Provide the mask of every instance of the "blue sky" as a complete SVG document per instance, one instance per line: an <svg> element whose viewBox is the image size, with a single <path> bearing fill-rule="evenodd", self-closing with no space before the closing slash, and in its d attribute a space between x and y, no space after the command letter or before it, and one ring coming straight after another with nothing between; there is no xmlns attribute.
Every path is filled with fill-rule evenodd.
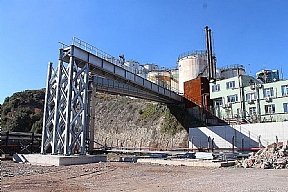
<svg viewBox="0 0 288 192"><path fill-rule="evenodd" d="M214 51L217 57L217 68L233 64L244 64L247 73L253 75L261 69L276 69L280 70L282 65L284 78L288 79L288 1L284 0L204 0L88 0L79 1L69 0L51 0L47 1L33 0L0 0L0 63L1 67L0 74L0 104L7 96L11 96L15 92L31 89L45 88L47 69L47 64L50 60L56 66L58 57L59 41L70 45L73 35L116 57L123 53L127 60L133 59L142 63L154 63L166 67L175 67L178 55L187 51L205 49L204 27L207 25L212 29L214 42Z"/></svg>

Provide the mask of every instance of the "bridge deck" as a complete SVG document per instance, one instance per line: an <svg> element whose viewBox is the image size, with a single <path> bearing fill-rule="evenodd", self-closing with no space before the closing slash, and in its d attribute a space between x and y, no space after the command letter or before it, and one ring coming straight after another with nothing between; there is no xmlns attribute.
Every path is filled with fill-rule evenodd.
<svg viewBox="0 0 288 192"><path fill-rule="evenodd" d="M69 63L70 57L73 57L78 67L83 67L87 63L89 63L89 70L92 76L99 76L93 80L96 83L99 90L103 89L109 91L121 94L129 95L134 97L147 99L165 103L179 103L183 102L183 97L179 95L173 91L161 86L154 83L140 76L135 73L135 69L128 68L127 66L122 65L120 60L115 58L96 48L88 44L83 44L82 40L78 44L73 41L73 45L71 45L62 51L67 55L63 58L65 62ZM108 84L102 83L106 80L103 79L109 79Z"/></svg>
<svg viewBox="0 0 288 192"><path fill-rule="evenodd" d="M160 96L155 95L137 88L138 87L132 87L122 83L112 80L97 76L99 77L93 77L93 83L94 81L93 87L95 87L96 91L104 92L106 93L113 94L117 94L134 97L158 102L169 103L174 102L172 101L168 99L168 100Z"/></svg>

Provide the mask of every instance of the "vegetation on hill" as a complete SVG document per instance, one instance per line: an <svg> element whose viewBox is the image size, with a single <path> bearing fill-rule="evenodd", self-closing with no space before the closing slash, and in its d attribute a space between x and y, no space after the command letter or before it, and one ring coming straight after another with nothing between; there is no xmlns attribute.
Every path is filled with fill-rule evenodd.
<svg viewBox="0 0 288 192"><path fill-rule="evenodd" d="M164 134L168 134L172 136L184 129L188 130L191 125L192 116L191 118L191 116L186 109L180 107L176 105L165 105L161 104L157 103L159 104L149 104L143 111L141 110L138 112L140 113L142 118L145 119L149 119L153 121L160 118L162 116L164 120L161 127L160 132Z"/></svg>
<svg viewBox="0 0 288 192"><path fill-rule="evenodd" d="M45 88L40 90L28 90L21 92L16 92L10 97L5 98L4 102L1 106L1 124L2 130L8 131L23 132L28 132L41 133L42 127L43 117L43 113L45 94Z"/></svg>

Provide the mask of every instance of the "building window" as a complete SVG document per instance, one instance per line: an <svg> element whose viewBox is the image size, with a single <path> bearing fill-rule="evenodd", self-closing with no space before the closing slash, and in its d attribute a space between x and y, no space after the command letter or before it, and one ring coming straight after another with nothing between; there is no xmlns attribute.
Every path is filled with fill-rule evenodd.
<svg viewBox="0 0 288 192"><path fill-rule="evenodd" d="M219 99L215 100L215 105L218 106L222 106L222 99Z"/></svg>
<svg viewBox="0 0 288 192"><path fill-rule="evenodd" d="M251 115L256 114L256 107L250 107L249 110L249 114Z"/></svg>
<svg viewBox="0 0 288 192"><path fill-rule="evenodd" d="M275 112L275 104L271 104L269 105L265 105L265 114L274 114Z"/></svg>
<svg viewBox="0 0 288 192"><path fill-rule="evenodd" d="M283 96L288 96L288 85L283 85L282 87L281 85L282 95Z"/></svg>
<svg viewBox="0 0 288 192"><path fill-rule="evenodd" d="M283 103L283 108L285 113L288 113L288 103Z"/></svg>
<svg viewBox="0 0 288 192"><path fill-rule="evenodd" d="M228 89L235 88L235 81L231 81L226 83L226 88Z"/></svg>
<svg viewBox="0 0 288 192"><path fill-rule="evenodd" d="M237 102L238 100L238 95L236 94L237 95L233 95L227 96L227 101L230 102Z"/></svg>
<svg viewBox="0 0 288 192"><path fill-rule="evenodd" d="M273 87L269 87L271 88L265 88L263 91L264 98L269 97L273 97L274 95Z"/></svg>
<svg viewBox="0 0 288 192"><path fill-rule="evenodd" d="M212 92L220 91L220 84L216 84L218 85L212 85Z"/></svg>
<svg viewBox="0 0 288 192"><path fill-rule="evenodd" d="M253 93L247 93L246 96L246 101L251 100L256 100L256 93L255 92Z"/></svg>

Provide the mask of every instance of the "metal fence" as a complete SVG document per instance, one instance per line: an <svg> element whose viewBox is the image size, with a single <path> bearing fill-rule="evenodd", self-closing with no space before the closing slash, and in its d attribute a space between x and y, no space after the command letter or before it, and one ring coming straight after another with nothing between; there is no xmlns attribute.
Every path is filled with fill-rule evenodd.
<svg viewBox="0 0 288 192"><path fill-rule="evenodd" d="M2 154L6 154L23 153L27 154L28 153L38 153L40 152L41 142L41 134L19 132L1 131L0 152Z"/></svg>

